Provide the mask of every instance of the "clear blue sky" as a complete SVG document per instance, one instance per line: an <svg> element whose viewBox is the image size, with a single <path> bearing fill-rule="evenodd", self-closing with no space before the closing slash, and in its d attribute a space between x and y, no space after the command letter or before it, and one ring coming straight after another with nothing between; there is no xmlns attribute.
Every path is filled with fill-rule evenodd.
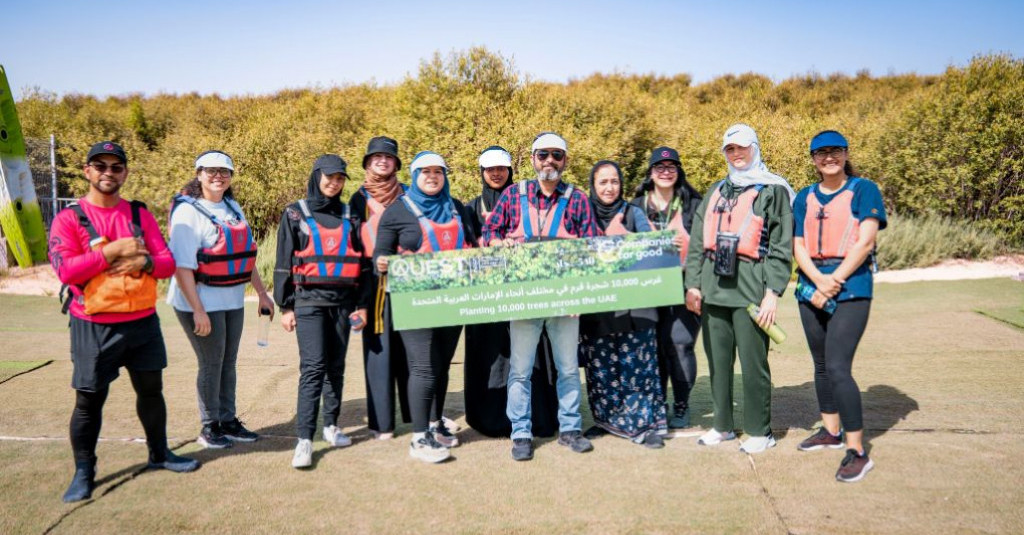
<svg viewBox="0 0 1024 535"><path fill-rule="evenodd" d="M1024 1L855 1L849 2L767 1L572 1L492 3L490 7L446 0L341 2L240 0L88 1L4 0L0 15L4 30L0 57L17 97L29 86L59 94L80 93L99 95L173 93L266 94L280 89L368 82L395 83L416 72L420 61L438 50L443 53L481 45L512 59L520 72L537 79L561 81L598 72L689 74L699 83L727 73L757 72L778 80L812 71L853 73L866 68L874 75L912 72L935 75L951 64L963 65L978 53L1004 52L1024 57Z"/></svg>

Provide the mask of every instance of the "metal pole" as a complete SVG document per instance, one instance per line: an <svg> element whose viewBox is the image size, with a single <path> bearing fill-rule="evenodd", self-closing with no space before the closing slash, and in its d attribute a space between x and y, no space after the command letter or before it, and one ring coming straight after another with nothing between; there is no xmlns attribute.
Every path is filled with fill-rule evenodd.
<svg viewBox="0 0 1024 535"><path fill-rule="evenodd" d="M52 206L51 219L56 216L58 207L57 177L57 173L55 155L55 138L54 134L51 134L50 139L50 152L51 174L51 192Z"/></svg>

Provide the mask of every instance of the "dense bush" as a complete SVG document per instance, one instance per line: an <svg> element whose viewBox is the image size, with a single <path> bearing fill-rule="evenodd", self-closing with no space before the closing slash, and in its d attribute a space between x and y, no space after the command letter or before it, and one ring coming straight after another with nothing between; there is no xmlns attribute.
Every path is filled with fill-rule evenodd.
<svg viewBox="0 0 1024 535"><path fill-rule="evenodd" d="M324 89L287 90L268 96L132 95L102 99L84 95L55 96L41 91L29 92L18 105L26 135L43 138L56 132L63 189L76 194L85 191L79 168L90 143L109 137L123 144L130 154L131 175L125 195L146 201L163 220L171 194L190 177L192 159L201 151L216 147L233 154L239 169L234 189L261 237L274 226L284 205L302 195L311 162L322 152L337 152L350 163L351 182L346 191L350 195L364 178L360 163L368 139L383 133L398 138L406 167L400 177L408 182L408 163L419 150L434 150L445 156L451 166L452 192L467 201L481 189L476 157L487 145L500 144L512 151L517 177L533 175L528 162L530 141L540 131L555 130L567 137L571 148L567 179L584 187L592 162L607 157L621 162L630 187L642 179L650 149L662 143L678 148L690 181L701 190L723 176L726 168L719 149L722 133L732 122L748 122L759 132L766 161L774 171L788 177L797 189L816 180L807 151L808 140L819 130L833 128L843 131L852 142L851 157L862 175L879 181L888 206L905 215L933 214L973 222L997 231L1015 245L1024 244L1024 184L1021 180L1024 127L1024 61L1008 56L980 56L964 67L951 67L941 76L804 75L777 83L759 74L728 75L694 86L688 76L599 74L562 84L534 81L520 74L510 60L478 48L423 60L418 73L391 87L366 84Z"/></svg>

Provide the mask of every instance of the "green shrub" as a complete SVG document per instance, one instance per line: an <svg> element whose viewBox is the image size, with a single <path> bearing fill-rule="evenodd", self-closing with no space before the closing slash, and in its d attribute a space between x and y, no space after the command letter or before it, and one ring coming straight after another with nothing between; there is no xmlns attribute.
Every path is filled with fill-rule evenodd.
<svg viewBox="0 0 1024 535"><path fill-rule="evenodd" d="M277 233L277 227L275 226L267 231L262 239L258 241L258 250L256 264L256 269L262 281L268 292L272 295L273 283L273 274L276 261Z"/></svg>

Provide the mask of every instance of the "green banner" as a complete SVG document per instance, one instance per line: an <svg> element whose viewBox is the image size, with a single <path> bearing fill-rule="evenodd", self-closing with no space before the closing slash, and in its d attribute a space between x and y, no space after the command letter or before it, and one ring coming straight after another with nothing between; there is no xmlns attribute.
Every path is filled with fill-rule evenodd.
<svg viewBox="0 0 1024 535"><path fill-rule="evenodd" d="M613 236L537 242L507 247L494 247L390 257L388 279L395 330L539 318L679 304L684 301L679 251L672 243L674 230Z"/></svg>

